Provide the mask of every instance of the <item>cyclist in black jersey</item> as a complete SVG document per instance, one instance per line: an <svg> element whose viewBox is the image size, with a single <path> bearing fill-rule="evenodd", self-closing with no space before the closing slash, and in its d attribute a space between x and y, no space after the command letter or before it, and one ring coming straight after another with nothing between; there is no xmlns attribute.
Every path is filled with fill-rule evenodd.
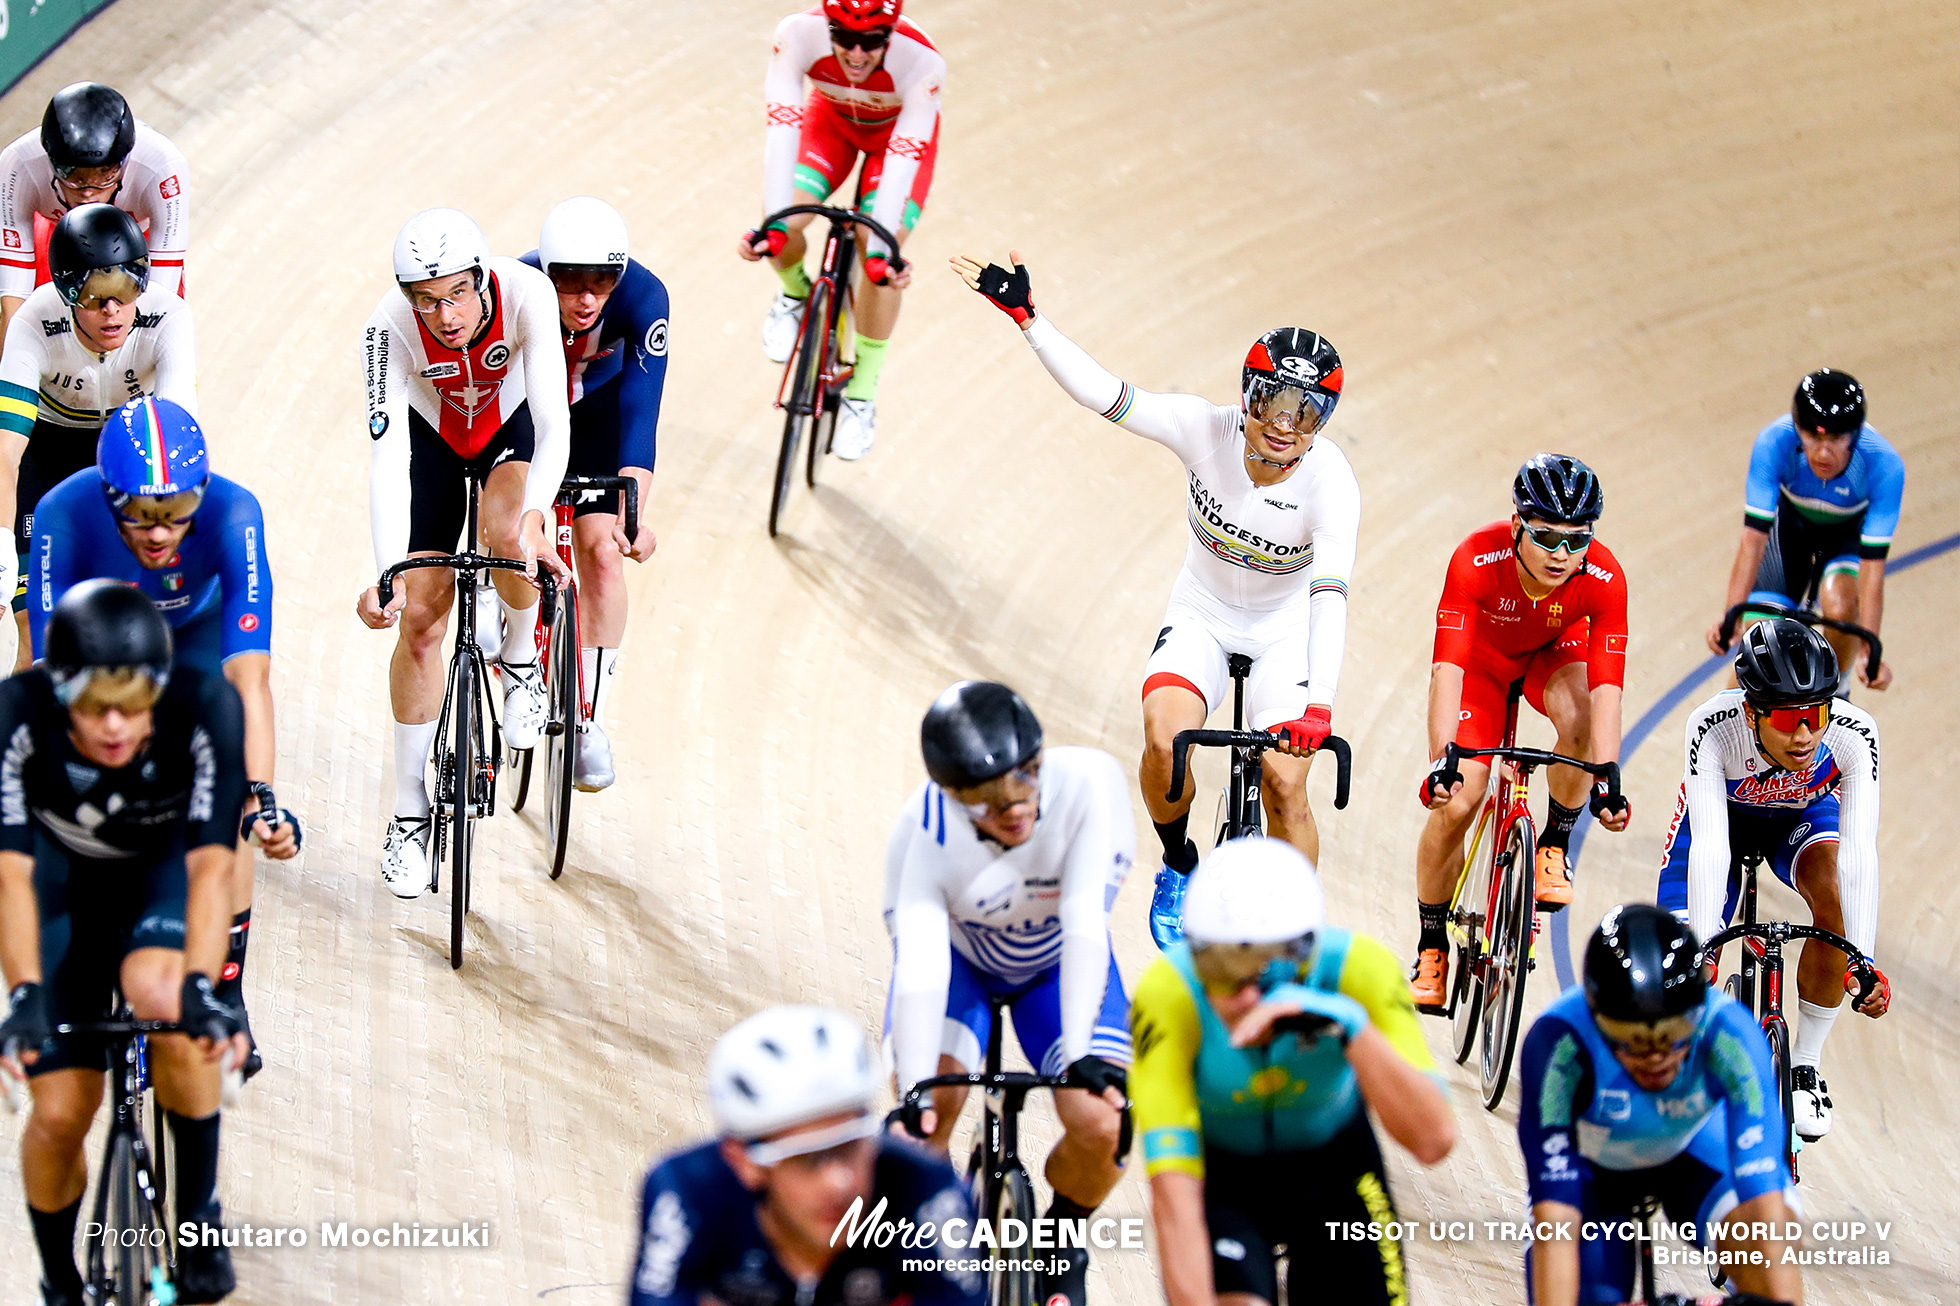
<svg viewBox="0 0 1960 1306"><path fill-rule="evenodd" d="M82 1146L103 1094L106 1050L99 1040L51 1034L56 1025L102 1019L117 988L138 1019L182 1022L196 1032L150 1040L151 1074L174 1141L177 1221L214 1227L222 1222L216 1195L221 1055L238 1065L247 1053L238 1013L215 997L212 980L226 958L231 865L245 793L243 708L238 693L223 678L173 666L170 629L149 599L132 587L105 578L76 585L55 605L47 631L44 663L0 683L0 965L11 995L0 1033L0 1078L30 1078L34 1108L21 1141L23 1185L44 1270L43 1302L60 1306L85 1300L72 1245L87 1178ZM179 1254L178 1302L218 1302L236 1285L227 1250L223 1246L186 1245ZM209 1227L196 1243L216 1242Z"/></svg>

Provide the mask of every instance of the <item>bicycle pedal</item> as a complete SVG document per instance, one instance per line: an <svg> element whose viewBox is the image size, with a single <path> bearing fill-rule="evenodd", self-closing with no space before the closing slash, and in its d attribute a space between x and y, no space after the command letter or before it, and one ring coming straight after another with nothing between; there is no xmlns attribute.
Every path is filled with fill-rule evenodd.
<svg viewBox="0 0 1960 1306"><path fill-rule="evenodd" d="M561 721L554 720L547 723L543 732L546 736L557 737L566 733L565 724Z"/></svg>

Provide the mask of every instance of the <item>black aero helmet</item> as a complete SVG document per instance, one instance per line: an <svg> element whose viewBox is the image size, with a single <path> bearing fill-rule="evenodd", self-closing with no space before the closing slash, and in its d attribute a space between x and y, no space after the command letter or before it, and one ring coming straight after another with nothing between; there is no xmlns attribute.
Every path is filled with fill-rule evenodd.
<svg viewBox="0 0 1960 1306"><path fill-rule="evenodd" d="M1792 417L1798 428L1836 435L1855 434L1861 431L1865 418L1865 397L1861 385L1847 373L1822 367L1806 375L1798 384L1793 397Z"/></svg>
<svg viewBox="0 0 1960 1306"><path fill-rule="evenodd" d="M1691 930L1667 911L1650 903L1629 903L1610 909L1589 941L1584 958L1583 983L1587 1004L1595 1015L1627 1023L1650 1023L1695 1011L1707 996L1707 979L1698 959L1699 944Z"/></svg>
<svg viewBox="0 0 1960 1306"><path fill-rule="evenodd" d="M1299 327L1279 327L1266 332L1251 346L1242 368L1242 401L1247 411L1252 413L1264 400L1286 389L1300 390L1303 403L1296 420L1305 419L1308 409L1316 416L1301 425L1308 434L1326 423L1341 395L1344 369L1338 352L1322 335Z"/></svg>
<svg viewBox="0 0 1960 1306"><path fill-rule="evenodd" d="M967 680L949 687L930 706L921 725L921 745L927 771L932 780L948 790L975 787L1030 761L1043 747L1040 724L1022 697L1000 683Z"/></svg>
<svg viewBox="0 0 1960 1306"><path fill-rule="evenodd" d="M1743 634L1735 661L1736 681L1753 707L1805 705L1827 701L1836 693L1841 673L1835 651L1822 634L1801 621L1786 617L1757 622Z"/></svg>
<svg viewBox="0 0 1960 1306"><path fill-rule="evenodd" d="M1525 462L1514 479L1513 494L1514 507L1520 517L1561 524L1586 525L1598 520L1603 508L1603 494L1598 477L1585 463L1568 455L1541 453Z"/></svg>
<svg viewBox="0 0 1960 1306"><path fill-rule="evenodd" d="M44 664L63 702L72 702L87 680L83 673L97 669L128 667L143 669L160 685L168 681L173 654L171 629L149 598L131 585L104 578L83 581L69 589L55 605L46 628Z"/></svg>
<svg viewBox="0 0 1960 1306"><path fill-rule="evenodd" d="M66 301L73 305L92 271L104 269L121 269L134 281L137 291L146 290L151 267L146 239L133 216L111 204L97 203L80 206L61 216L50 238L48 251L50 278Z"/></svg>
<svg viewBox="0 0 1960 1306"><path fill-rule="evenodd" d="M41 142L55 169L62 172L76 168L112 167L122 163L133 147L137 123L124 97L114 89L96 82L77 82L54 94L45 112L40 133Z"/></svg>

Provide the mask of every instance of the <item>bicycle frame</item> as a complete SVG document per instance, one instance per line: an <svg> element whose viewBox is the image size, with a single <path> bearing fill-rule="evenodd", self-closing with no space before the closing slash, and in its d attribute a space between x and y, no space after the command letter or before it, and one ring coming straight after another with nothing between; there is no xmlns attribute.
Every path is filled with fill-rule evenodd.
<svg viewBox="0 0 1960 1306"><path fill-rule="evenodd" d="M1720 637L1725 647L1731 647L1740 621L1748 615L1766 618L1787 617L1811 626L1835 630L1859 639L1866 645L1866 671L1868 680L1875 680L1880 674L1883 644L1879 636L1861 625L1824 616L1813 606L1818 596L1819 576L1814 574L1810 587L1799 606L1794 608L1768 601L1745 601L1728 609L1721 624Z"/></svg>
<svg viewBox="0 0 1960 1306"><path fill-rule="evenodd" d="M1227 790L1227 814L1217 842L1260 833L1262 828L1263 751L1277 745L1280 737L1266 731L1243 730L1243 688L1253 660L1243 654L1228 654L1228 668L1234 683L1233 730L1194 729L1177 732L1172 743L1172 773L1166 800L1174 804L1181 800L1188 771L1188 754L1193 745L1229 748L1231 772ZM1330 734L1319 749L1334 754L1337 767L1334 807L1344 810L1349 800L1351 772L1351 748L1345 739Z"/></svg>

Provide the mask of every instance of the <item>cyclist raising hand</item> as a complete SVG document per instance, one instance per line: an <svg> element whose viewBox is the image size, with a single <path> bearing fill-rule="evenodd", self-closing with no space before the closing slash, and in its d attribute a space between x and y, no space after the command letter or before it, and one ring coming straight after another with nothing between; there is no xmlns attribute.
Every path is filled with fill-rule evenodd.
<svg viewBox="0 0 1960 1306"><path fill-rule="evenodd" d="M1324 337L1297 327L1273 328L1253 343L1241 370L1241 404L1217 406L1198 396L1144 392L1108 372L1033 308L1027 271L1015 251L1012 271L962 255L951 264L967 283L1015 320L1044 367L1076 402L1135 434L1166 446L1187 468L1190 542L1142 683L1146 745L1139 773L1143 796L1163 846L1163 860L1151 909L1151 930L1161 949L1177 941L1185 881L1199 857L1186 829L1195 785L1168 802L1175 734L1201 725L1229 693L1228 654L1252 658L1246 698L1250 726L1282 737L1264 757L1263 803L1272 831L1314 859L1319 835L1305 793L1312 755L1330 735L1332 705L1344 650L1349 576L1353 566L1361 498L1352 471L1340 447L1318 436L1343 392L1341 357Z"/></svg>

